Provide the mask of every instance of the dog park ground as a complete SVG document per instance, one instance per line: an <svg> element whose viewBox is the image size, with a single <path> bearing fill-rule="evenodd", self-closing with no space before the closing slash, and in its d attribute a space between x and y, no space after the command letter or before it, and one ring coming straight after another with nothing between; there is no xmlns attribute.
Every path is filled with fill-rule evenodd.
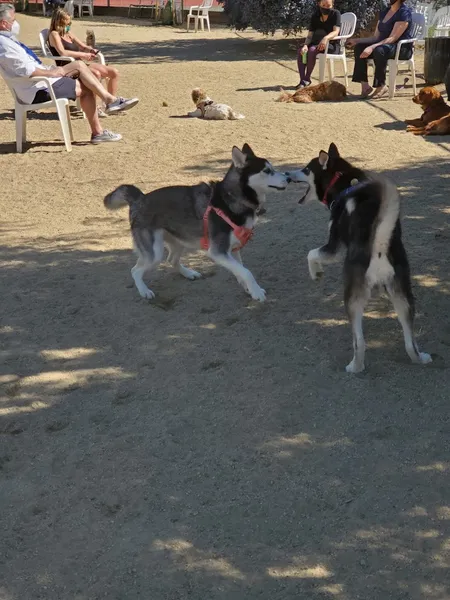
<svg viewBox="0 0 450 600"><path fill-rule="evenodd" d="M103 125L124 135L123 143L91 147L86 121L74 120L76 143L71 155L64 151L54 113L36 115L28 123L30 146L24 155L15 155L12 104L8 89L0 84L1 250L0 599L5 600L358 600L448 600L450 594L449 249L450 138L421 139L405 133L402 120L420 116L407 88L393 101L300 105L275 104L278 88L296 85L294 41L220 29L210 35L146 26L143 21L75 20L74 31L82 37L91 25L108 60L120 68L122 95L138 95L142 101L131 113L106 119ZM231 275L197 254L185 261L206 276L190 283L163 265L151 285L158 298L152 303L140 299L129 274L133 262L126 212L107 213L102 197L120 183L134 183L146 191L158 186L221 177L229 164L231 147L246 142L281 169L302 165L332 141L358 166L389 174L402 190L404 239L411 263L418 313L416 326L420 348L434 356L431 366L411 366L404 350L401 332L386 299L375 299L365 318L367 373L351 377L343 371L352 354L351 336L342 305L341 266L329 266L319 284L308 279L306 253L326 240L328 215L321 205L299 207L296 186L268 198L268 211L242 255L269 298L265 304L251 302ZM176 118L191 110L190 91L196 85L247 116L243 122L212 122ZM23 41L36 47L37 32L49 22L41 18L19 15Z"/></svg>

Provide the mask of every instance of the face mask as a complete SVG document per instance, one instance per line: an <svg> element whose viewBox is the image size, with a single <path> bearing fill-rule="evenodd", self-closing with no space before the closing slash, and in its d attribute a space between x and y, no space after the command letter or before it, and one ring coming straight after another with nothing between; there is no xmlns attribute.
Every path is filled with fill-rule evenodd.
<svg viewBox="0 0 450 600"><path fill-rule="evenodd" d="M68 33L70 31L71 27L72 26L68 25L66 26L65 27L65 32Z"/></svg>
<svg viewBox="0 0 450 600"><path fill-rule="evenodd" d="M320 11L322 15L328 15L330 14L332 9L328 8L320 8Z"/></svg>
<svg viewBox="0 0 450 600"><path fill-rule="evenodd" d="M12 25L10 32L16 37L18 37L20 33L20 25L16 19Z"/></svg>

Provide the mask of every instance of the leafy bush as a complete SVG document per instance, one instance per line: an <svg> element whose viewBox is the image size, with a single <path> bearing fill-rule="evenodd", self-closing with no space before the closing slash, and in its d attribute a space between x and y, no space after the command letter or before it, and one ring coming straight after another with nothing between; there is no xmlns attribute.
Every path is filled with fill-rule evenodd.
<svg viewBox="0 0 450 600"><path fill-rule="evenodd" d="M229 17L231 26L241 30L251 26L256 30L264 34L272 34L278 29L282 29L286 34L295 33L308 27L311 15L317 5L315 0L218 0L223 6L224 10ZM335 0L335 6L341 13L348 12L354 12L358 19L358 27L363 29L372 22L384 4L381 0Z"/></svg>

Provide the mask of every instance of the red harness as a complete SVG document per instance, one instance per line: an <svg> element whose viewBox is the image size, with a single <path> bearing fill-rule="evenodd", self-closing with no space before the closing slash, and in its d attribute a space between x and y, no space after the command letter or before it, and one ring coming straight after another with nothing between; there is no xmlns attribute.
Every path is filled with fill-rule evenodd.
<svg viewBox="0 0 450 600"><path fill-rule="evenodd" d="M203 218L204 228L204 233L200 243L202 249L207 250L209 249L208 222L209 214L212 210L226 222L233 230L235 236L241 244L238 248L233 248L232 251L236 251L241 249L246 245L253 235L253 230L243 226L239 226L232 222L223 211L211 205L209 205L206 210Z"/></svg>
<svg viewBox="0 0 450 600"><path fill-rule="evenodd" d="M328 207L327 198L328 194L331 189L340 178L342 176L342 172L336 172L332 178L330 182L325 191L323 198L321 202L324 204Z"/></svg>

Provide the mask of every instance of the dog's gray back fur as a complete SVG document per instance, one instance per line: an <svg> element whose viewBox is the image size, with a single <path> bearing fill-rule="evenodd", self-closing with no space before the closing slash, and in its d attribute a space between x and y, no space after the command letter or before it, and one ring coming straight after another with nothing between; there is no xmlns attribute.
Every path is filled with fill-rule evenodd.
<svg viewBox="0 0 450 600"><path fill-rule="evenodd" d="M104 199L105 207L111 210L117 209L128 204L131 230L146 229L153 231L162 230L179 240L183 245L198 246L198 241L203 233L203 216L211 200L215 183L201 183L193 186L172 186L158 189L146 194L133 185L121 185Z"/></svg>
<svg viewBox="0 0 450 600"><path fill-rule="evenodd" d="M121 185L104 198L104 202L106 209L113 210L129 205L129 215L132 234L135 239L138 230L144 230L152 231L163 230L166 237L171 237L176 239L184 246L199 248L199 241L204 232L203 216L214 195L218 182L202 183L191 186L170 186L157 189L145 195L138 187L131 185ZM220 185L220 201L228 206L233 214L237 216L249 210L249 206L243 191L238 170L232 164Z"/></svg>

